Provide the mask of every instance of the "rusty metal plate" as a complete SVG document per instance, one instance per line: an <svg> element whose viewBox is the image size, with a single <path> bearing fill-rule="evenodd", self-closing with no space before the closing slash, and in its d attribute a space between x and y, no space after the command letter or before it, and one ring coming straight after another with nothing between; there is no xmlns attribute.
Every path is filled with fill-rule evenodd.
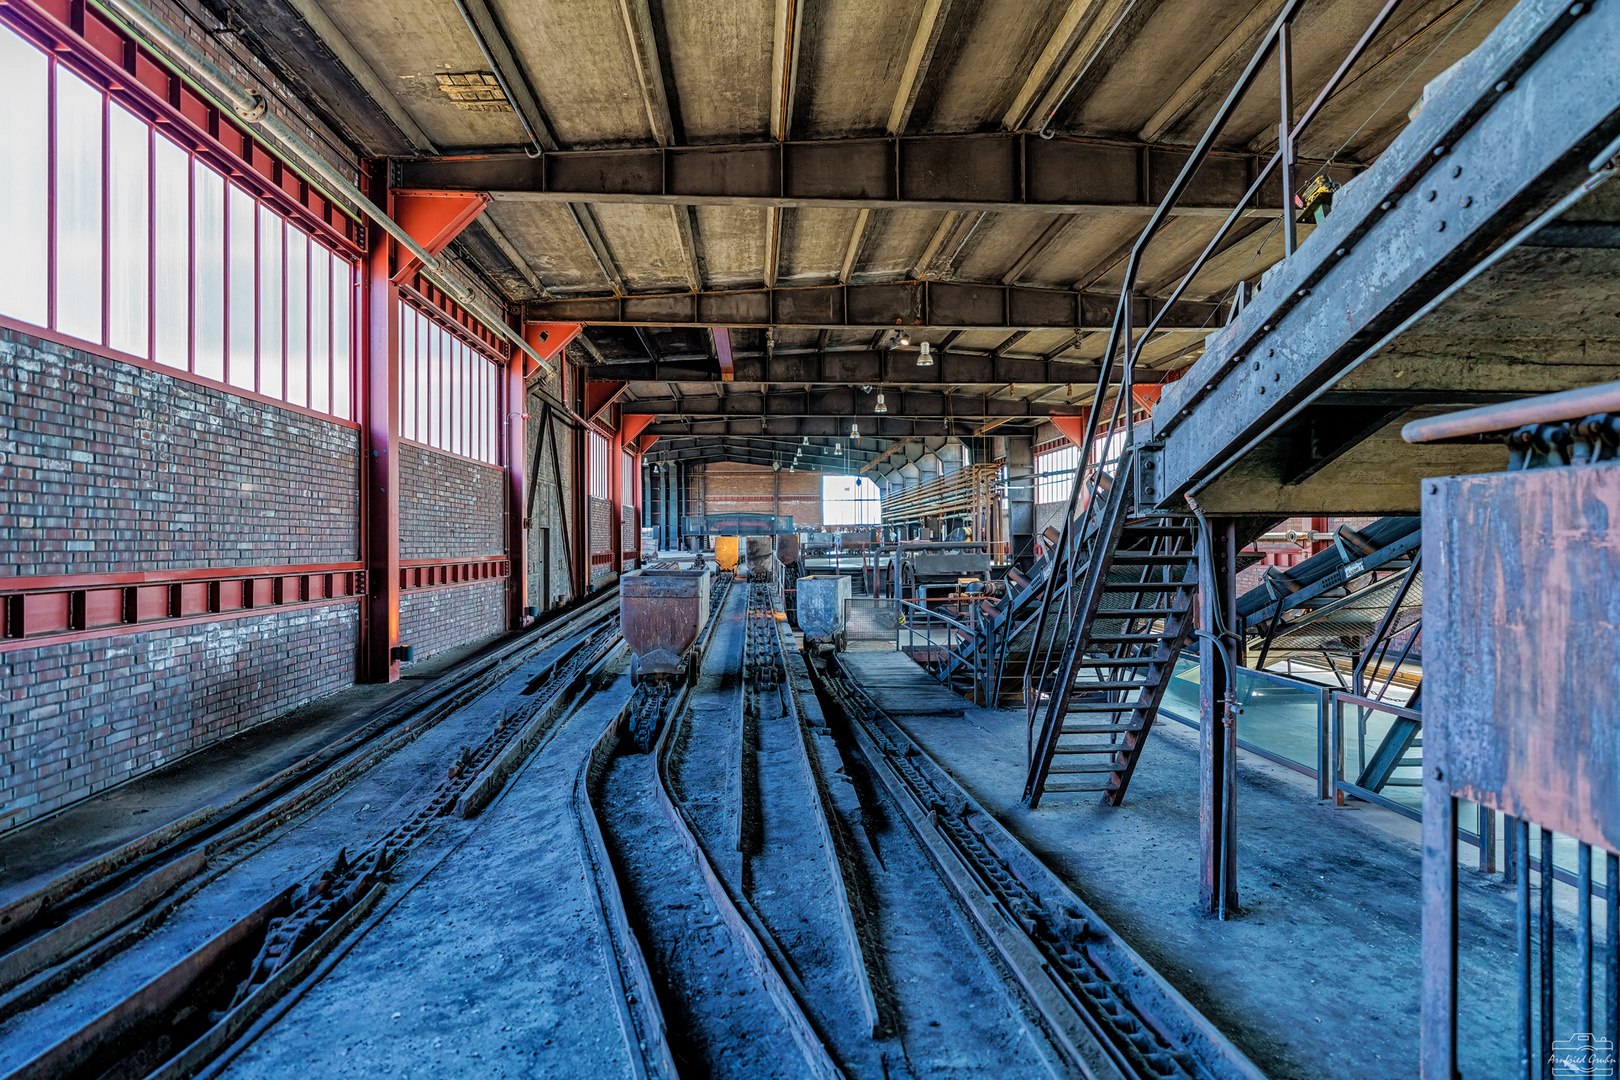
<svg viewBox="0 0 1620 1080"><path fill-rule="evenodd" d="M1620 850L1620 463L1448 478L1423 482L1423 529L1425 540L1425 769L1440 768L1445 785L1455 794L1611 850Z"/></svg>

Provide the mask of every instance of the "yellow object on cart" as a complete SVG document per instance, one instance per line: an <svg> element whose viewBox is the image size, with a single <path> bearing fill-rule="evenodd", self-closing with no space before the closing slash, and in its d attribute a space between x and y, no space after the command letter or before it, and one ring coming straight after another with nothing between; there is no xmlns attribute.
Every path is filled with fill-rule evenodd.
<svg viewBox="0 0 1620 1080"><path fill-rule="evenodd" d="M721 570L735 573L737 567L741 545L741 538L735 537L722 536L715 539L716 562Z"/></svg>

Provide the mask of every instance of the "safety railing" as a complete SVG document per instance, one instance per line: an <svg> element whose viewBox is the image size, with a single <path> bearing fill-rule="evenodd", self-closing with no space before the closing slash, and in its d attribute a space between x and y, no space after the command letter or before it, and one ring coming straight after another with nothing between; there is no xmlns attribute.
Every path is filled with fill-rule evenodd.
<svg viewBox="0 0 1620 1080"><path fill-rule="evenodd" d="M895 599L894 604L900 616L896 621L895 632L896 649L917 660L920 651L924 658L922 665L941 682L948 684L952 676L960 672L974 677L977 681L971 644L975 638L974 626L929 607L927 603Z"/></svg>
<svg viewBox="0 0 1620 1080"><path fill-rule="evenodd" d="M1237 742L1239 748L1317 780L1319 798L1330 799L1329 724L1333 687L1263 671L1241 667L1236 675L1238 701ZM1181 660L1160 707L1160 714L1193 728L1199 727L1197 661Z"/></svg>
<svg viewBox="0 0 1620 1080"><path fill-rule="evenodd" d="M1125 477L1132 437L1129 412L1124 413L1127 448L1119 468L1110 473L1091 464L1093 445L1117 365L1120 369L1119 387L1103 430L1112 431L1120 424L1123 403L1130 403L1134 365L1162 319L1190 285L1276 170L1280 173L1285 254L1292 254L1295 244L1293 179L1294 147L1300 137L1390 17L1400 0L1387 0L1304 113L1294 120L1291 29L1304 0L1288 0L1133 245L1125 270L1108 345L1102 357L1096 391L1080 447L1080 458L1065 510L1052 573L1046 582L1034 644L1039 650L1056 598L1068 609L1079 590L1073 587L1091 516L1103 502L1098 497L1110 480ZM1278 59L1280 114L1277 149L1259 170L1250 187L1139 336L1133 332L1132 311L1137 279L1146 249L1167 220L1274 51ZM1033 655L1023 683L1032 728L1049 678L1053 648L1046 646L1040 658ZM1077 510L1083 510L1088 521L1076 521Z"/></svg>
<svg viewBox="0 0 1620 1080"><path fill-rule="evenodd" d="M1331 794L1335 804L1344 807L1346 794L1416 820L1421 821L1421 739L1422 712L1344 691L1332 691L1329 741L1332 758ZM1346 707L1354 709L1354 722L1346 723ZM1353 769L1355 779L1345 779ZM1404 799L1398 793L1410 791ZM1348 745L1353 732L1354 746ZM1415 750L1417 757L1407 757Z"/></svg>

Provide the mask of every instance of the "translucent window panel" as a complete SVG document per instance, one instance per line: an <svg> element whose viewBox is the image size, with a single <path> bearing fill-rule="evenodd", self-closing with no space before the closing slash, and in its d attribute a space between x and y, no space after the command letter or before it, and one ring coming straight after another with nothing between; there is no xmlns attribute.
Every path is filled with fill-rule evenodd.
<svg viewBox="0 0 1620 1080"><path fill-rule="evenodd" d="M255 238L257 206L251 194L232 183L228 188L227 202L228 330L228 381L233 385L251 390L256 389L256 339L257 255Z"/></svg>
<svg viewBox="0 0 1620 1080"><path fill-rule="evenodd" d="M221 174L201 163L193 161L193 372L206 378L225 381L225 180Z"/></svg>
<svg viewBox="0 0 1620 1080"><path fill-rule="evenodd" d="M433 329L435 344L437 393L435 397L435 426L432 446L448 449L449 420L452 397L450 378L451 362L449 343L449 336L442 328L435 325Z"/></svg>
<svg viewBox="0 0 1620 1080"><path fill-rule="evenodd" d="M272 211L261 204L258 208L259 228L258 246L259 352L259 392L280 399L284 392L284 377L283 331L284 313L283 221Z"/></svg>
<svg viewBox="0 0 1620 1080"><path fill-rule="evenodd" d="M318 244L310 245L310 408L322 412L330 412L331 355L331 321L330 312L331 274L330 253Z"/></svg>
<svg viewBox="0 0 1620 1080"><path fill-rule="evenodd" d="M87 341L102 342L103 228L103 96L97 89L58 65L56 74L55 181L55 327L61 332Z"/></svg>
<svg viewBox="0 0 1620 1080"><path fill-rule="evenodd" d="M309 359L308 270L310 242L303 232L289 225L285 230L286 288L286 401L306 407L309 401Z"/></svg>
<svg viewBox="0 0 1620 1080"><path fill-rule="evenodd" d="M0 25L0 129L6 133L7 158L0 170L0 287L0 313L42 327L48 321L48 232L49 212L48 61L45 54Z"/></svg>
<svg viewBox="0 0 1620 1080"><path fill-rule="evenodd" d="M416 394L415 371L415 322L409 307L399 305L398 352L400 391L400 430L404 439L415 439L415 406Z"/></svg>
<svg viewBox="0 0 1620 1080"><path fill-rule="evenodd" d="M108 344L113 348L145 359L149 349L150 212L151 208L149 166L151 130L146 122L114 102L109 109L108 301L109 319Z"/></svg>
<svg viewBox="0 0 1620 1080"><path fill-rule="evenodd" d="M332 258L332 353L333 357L332 414L343 419L352 419L351 401L354 382L352 362L352 333L353 265L334 254Z"/></svg>
<svg viewBox="0 0 1620 1080"><path fill-rule="evenodd" d="M488 414L485 425L487 440L486 460L494 463L498 461L498 441L504 428L499 412L500 390L498 376L500 369L495 365L487 365L485 370L488 389Z"/></svg>
<svg viewBox="0 0 1620 1080"><path fill-rule="evenodd" d="M470 394L469 363L468 350L465 344L458 341L456 349L456 391L457 397L455 445L456 452L464 455L468 454L468 417L471 398Z"/></svg>
<svg viewBox="0 0 1620 1080"><path fill-rule="evenodd" d="M183 370L189 368L190 324L190 159L186 151L166 137L160 136L154 140L153 181L154 262L154 359L163 364Z"/></svg>
<svg viewBox="0 0 1620 1080"><path fill-rule="evenodd" d="M418 311L416 315L416 439L426 443L428 436L428 318Z"/></svg>

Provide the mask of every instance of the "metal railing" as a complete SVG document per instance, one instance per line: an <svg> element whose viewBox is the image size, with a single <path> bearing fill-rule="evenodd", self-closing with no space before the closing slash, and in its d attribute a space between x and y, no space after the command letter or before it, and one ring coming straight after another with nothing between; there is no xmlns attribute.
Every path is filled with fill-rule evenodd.
<svg viewBox="0 0 1620 1080"><path fill-rule="evenodd" d="M975 630L972 625L930 608L927 603L898 599L893 601L901 616L896 620L895 635L896 649L916 659L919 631L922 637L921 648L927 651L927 662L922 665L941 682L948 685L952 675L964 670L977 677L974 652L966 647L975 640ZM950 659L950 663L939 660L937 654L942 652ZM902 633L906 638L905 645L901 643Z"/></svg>
<svg viewBox="0 0 1620 1080"><path fill-rule="evenodd" d="M1398 721L1403 720L1416 724L1421 733L1422 712L1336 689L1331 695L1329 750L1332 758L1331 793L1336 805L1344 807L1346 794L1389 810L1415 821L1421 821L1421 810L1382 794L1381 787L1394 785L1418 789L1421 785L1421 777L1389 778L1376 789L1360 782L1374 762L1367 754L1368 721L1376 714L1386 714ZM1345 708L1348 704L1357 710L1356 720L1358 780L1345 780ZM1420 767L1420 757L1416 764L1406 763L1404 747L1399 749L1401 755L1387 771L1391 773L1397 768Z"/></svg>

